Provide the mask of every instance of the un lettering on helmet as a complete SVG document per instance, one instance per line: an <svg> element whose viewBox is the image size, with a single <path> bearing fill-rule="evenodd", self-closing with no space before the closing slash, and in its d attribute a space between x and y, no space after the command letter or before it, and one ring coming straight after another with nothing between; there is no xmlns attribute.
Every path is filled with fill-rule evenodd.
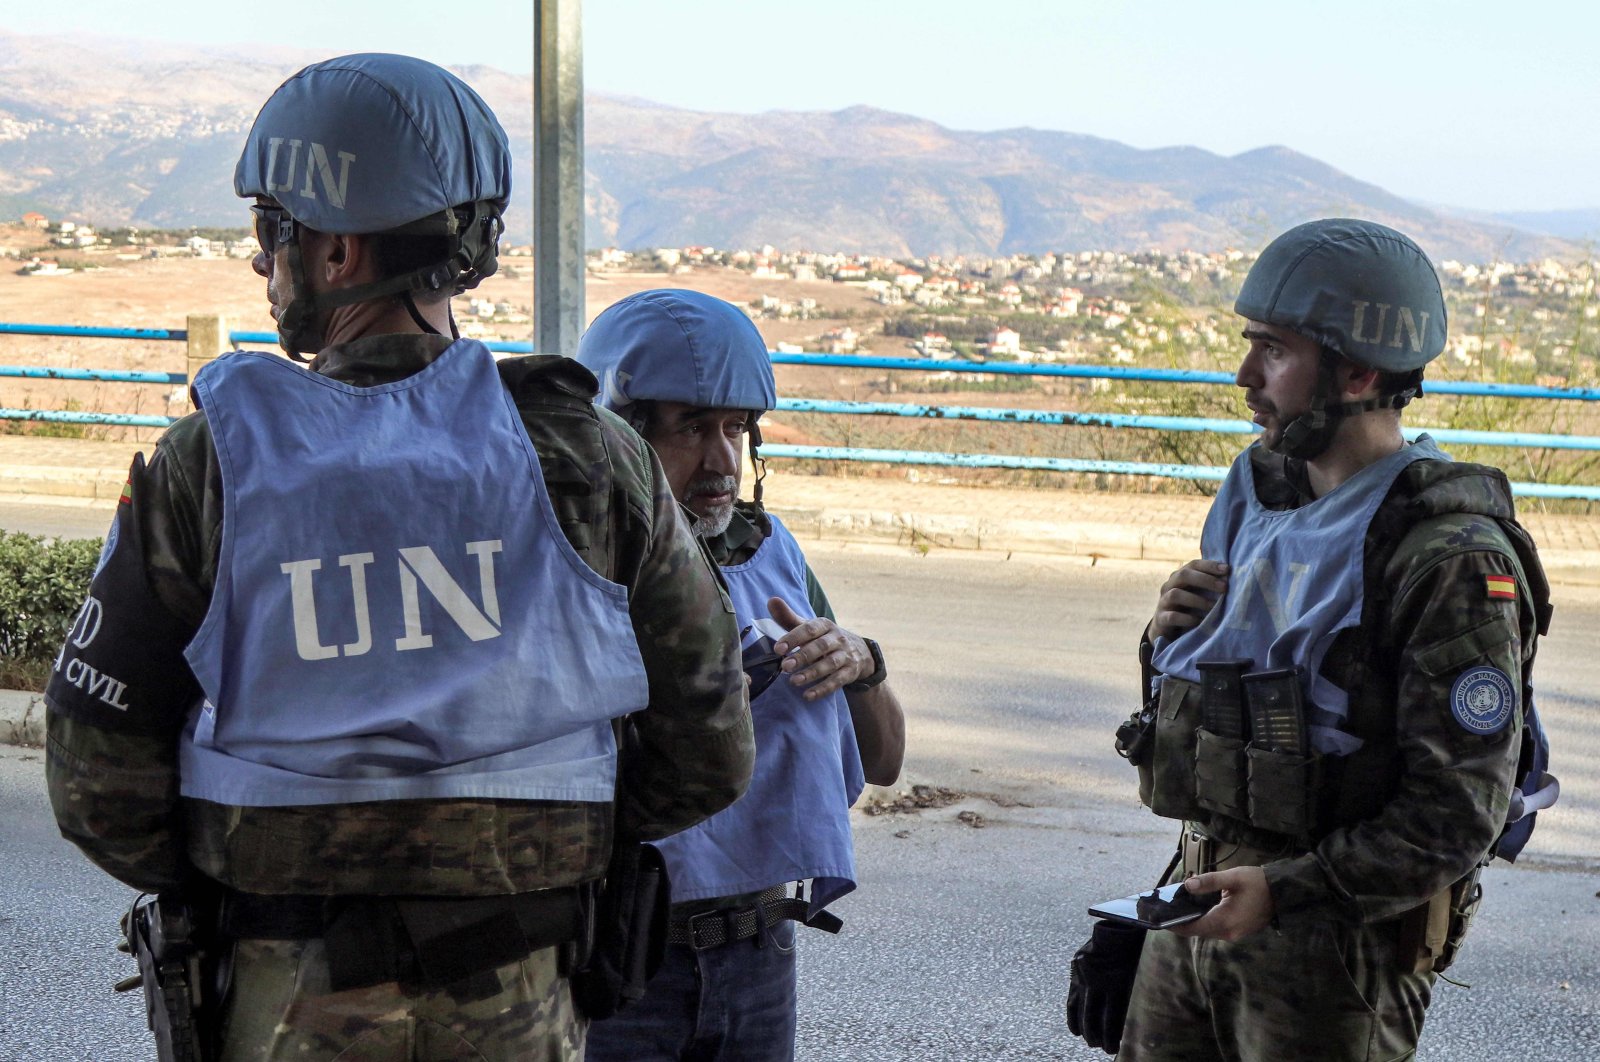
<svg viewBox="0 0 1600 1062"><path fill-rule="evenodd" d="M506 133L488 105L464 81L433 63L406 56L364 52L310 65L286 80L264 104L251 129L235 171L235 192L242 197L264 197L279 202L295 221L311 229L336 234L369 234L391 231L464 205L489 203L496 214L504 211L511 191L511 157Z"/></svg>
<svg viewBox="0 0 1600 1062"><path fill-rule="evenodd" d="M1235 312L1248 319L1276 325L1312 338L1359 363L1388 373L1406 373L1423 367L1443 351L1447 330L1447 315L1441 287L1431 262L1413 240L1392 228L1365 220L1336 218L1309 222L1284 232L1263 251L1248 274L1235 303Z"/></svg>

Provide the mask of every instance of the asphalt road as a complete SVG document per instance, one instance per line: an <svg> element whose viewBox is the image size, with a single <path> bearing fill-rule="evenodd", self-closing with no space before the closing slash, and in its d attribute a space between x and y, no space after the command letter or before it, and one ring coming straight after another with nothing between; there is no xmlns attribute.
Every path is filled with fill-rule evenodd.
<svg viewBox="0 0 1600 1062"><path fill-rule="evenodd" d="M835 907L847 923L840 937L803 933L800 1057L809 1061L1105 1058L1067 1037L1061 1013L1068 959L1087 931L1086 904L1143 887L1163 868L1174 830L1137 806L1131 772L1109 750L1109 732L1133 704L1137 679L1132 650L1165 570L1149 565L983 554L929 554L858 545L808 550L843 622L879 639L909 717L908 781L962 792L961 802L935 810L857 818L860 889ZM1489 871L1485 906L1453 977L1472 988L1439 984L1419 1058L1436 1062L1522 1058L1587 1060L1600 1057L1600 719L1592 658L1600 592L1557 589L1557 629L1541 650L1540 703L1556 746L1564 802L1546 815L1523 861ZM8 954L0 969L0 1059L147 1059L139 1002L108 991L131 964L114 950L116 918L131 897L55 837L43 791L39 752L0 748L0 845L0 929Z"/></svg>
<svg viewBox="0 0 1600 1062"><path fill-rule="evenodd" d="M77 499L62 499L56 502L40 502L16 495L0 495L0 530L19 531L41 536L71 538L103 537L110 525L115 504Z"/></svg>

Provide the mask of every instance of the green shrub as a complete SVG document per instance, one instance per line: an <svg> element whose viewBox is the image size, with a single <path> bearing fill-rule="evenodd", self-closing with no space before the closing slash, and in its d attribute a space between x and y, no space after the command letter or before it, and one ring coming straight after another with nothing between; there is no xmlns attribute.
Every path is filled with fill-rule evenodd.
<svg viewBox="0 0 1600 1062"><path fill-rule="evenodd" d="M47 539L29 534L0 532L0 688L41 689L70 625L85 596L101 546L99 539Z"/></svg>

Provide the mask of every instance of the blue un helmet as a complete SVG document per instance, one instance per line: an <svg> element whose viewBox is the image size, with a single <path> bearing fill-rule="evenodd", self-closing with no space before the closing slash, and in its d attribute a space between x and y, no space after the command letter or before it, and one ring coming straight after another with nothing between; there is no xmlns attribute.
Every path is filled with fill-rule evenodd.
<svg viewBox="0 0 1600 1062"><path fill-rule="evenodd" d="M751 459L759 465L759 416L776 406L775 380L767 345L749 316L731 303L699 292L673 289L651 289L626 296L600 314L580 338L576 359L595 374L601 383L597 402L621 416L641 431L645 424L637 404L663 400L706 408L749 410L753 413L750 436ZM758 472L754 492L757 503L761 500L761 476Z"/></svg>
<svg viewBox="0 0 1600 1062"><path fill-rule="evenodd" d="M1239 316L1288 329L1318 342L1323 350L1318 384L1309 410L1286 425L1277 451L1301 459L1315 458L1327 448L1341 418L1380 408L1400 408L1421 393L1421 370L1444 350L1448 322L1442 290L1432 263L1412 239L1391 228L1364 220L1336 218L1307 222L1280 235L1262 252L1246 277L1233 309ZM1399 376L1415 374L1397 390L1360 402L1330 404L1337 358L1341 355L1363 366Z"/></svg>
<svg viewBox="0 0 1600 1062"><path fill-rule="evenodd" d="M280 342L290 354L298 354L309 335L315 311L387 296L399 296L421 328L434 332L416 310L412 295L446 290L457 295L496 272L498 243L511 186L511 158L506 134L486 103L460 79L432 63L406 56L367 52L309 65L283 83L263 106L248 135L234 177L236 195L274 200L280 208L255 208L264 251L270 256L277 244L288 244L293 297L279 320ZM439 262L360 288L309 295L296 231L302 227L326 233L439 237L448 251Z"/></svg>

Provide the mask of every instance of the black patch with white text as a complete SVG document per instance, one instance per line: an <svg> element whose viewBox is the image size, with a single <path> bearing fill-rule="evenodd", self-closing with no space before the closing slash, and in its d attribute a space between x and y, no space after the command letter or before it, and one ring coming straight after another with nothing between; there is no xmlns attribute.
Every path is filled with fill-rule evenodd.
<svg viewBox="0 0 1600 1062"><path fill-rule="evenodd" d="M136 489L133 504L120 504L86 599L75 618L55 662L45 694L51 710L76 720L117 730L140 732L167 732L178 728L202 694L183 654L194 632L192 625L177 619L155 594L146 575L142 537L137 516L139 497ZM136 459L131 477L135 487L143 472L142 456Z"/></svg>

